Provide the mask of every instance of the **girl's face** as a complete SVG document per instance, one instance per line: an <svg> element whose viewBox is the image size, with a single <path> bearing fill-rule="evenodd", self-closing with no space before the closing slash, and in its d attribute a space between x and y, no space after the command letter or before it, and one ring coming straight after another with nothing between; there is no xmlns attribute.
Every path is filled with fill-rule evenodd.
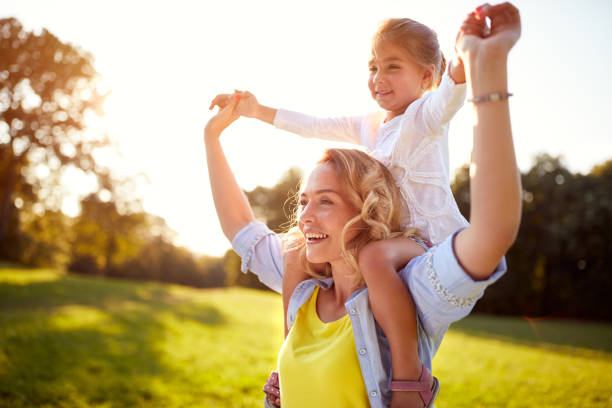
<svg viewBox="0 0 612 408"><path fill-rule="evenodd" d="M305 187L300 196L299 227L306 239L306 259L312 263L333 263L343 259L341 255L342 247L341 237L343 228L347 222L359 214L358 210L353 207L346 199L346 191L339 179L334 168L331 164L326 163L316 167L310 176ZM345 239L348 243L358 232L359 227L355 226L347 231Z"/></svg>
<svg viewBox="0 0 612 408"><path fill-rule="evenodd" d="M431 75L431 71L414 63L406 51L389 41L380 41L373 50L373 56L369 63L370 74L368 84L372 97L376 100L380 107L390 113L387 119L403 114L411 103L422 96L426 85Z"/></svg>

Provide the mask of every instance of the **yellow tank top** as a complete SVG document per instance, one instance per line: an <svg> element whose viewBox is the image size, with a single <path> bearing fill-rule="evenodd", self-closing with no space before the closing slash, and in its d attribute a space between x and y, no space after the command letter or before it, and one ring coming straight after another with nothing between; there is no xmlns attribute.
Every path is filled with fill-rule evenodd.
<svg viewBox="0 0 612 408"><path fill-rule="evenodd" d="M358 359L351 323L348 315L329 323L325 323L320 320L316 311L316 303L319 287L316 287L310 299L299 310L295 321L279 353L278 366L281 395L281 408L319 407L350 408L369 407L369 402Z"/></svg>

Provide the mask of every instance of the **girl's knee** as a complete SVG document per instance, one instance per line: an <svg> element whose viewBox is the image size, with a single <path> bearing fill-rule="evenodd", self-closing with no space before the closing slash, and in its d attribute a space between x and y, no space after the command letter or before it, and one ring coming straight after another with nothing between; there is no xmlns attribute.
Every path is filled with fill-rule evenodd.
<svg viewBox="0 0 612 408"><path fill-rule="evenodd" d="M379 273L381 269L385 268L387 269L392 266L388 246L385 241L372 241L362 248L359 253L358 262L361 272L365 279L367 280L369 276L378 272Z"/></svg>

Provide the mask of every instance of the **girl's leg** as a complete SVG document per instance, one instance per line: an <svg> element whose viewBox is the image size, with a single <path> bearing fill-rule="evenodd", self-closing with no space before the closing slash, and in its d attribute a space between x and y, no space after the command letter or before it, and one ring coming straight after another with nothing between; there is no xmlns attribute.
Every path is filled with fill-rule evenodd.
<svg viewBox="0 0 612 408"><path fill-rule="evenodd" d="M393 380L406 380L415 381L420 378L422 365L418 355L418 335L416 319L416 310L411 294L397 273L399 269L406 265L410 259L424 253L424 249L410 239L404 238L395 238L386 240L371 242L359 252L359 268L368 288L369 298L374 317L386 335L390 346ZM393 392L391 407L424 407L423 402L418 392Z"/></svg>

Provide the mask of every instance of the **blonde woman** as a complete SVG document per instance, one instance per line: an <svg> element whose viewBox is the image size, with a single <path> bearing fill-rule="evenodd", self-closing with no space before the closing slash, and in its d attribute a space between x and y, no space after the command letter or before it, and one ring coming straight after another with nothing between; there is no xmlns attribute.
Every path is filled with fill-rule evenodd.
<svg viewBox="0 0 612 408"><path fill-rule="evenodd" d="M382 165L353 151L331 150L322 160L309 177L302 192L298 229L302 232L303 252L308 263L326 263L326 275L297 283L291 292L286 322L291 329L279 357L280 399L283 407L316 406L360 406L385 407L391 404L391 390L414 389L402 382L392 383L389 350L383 333L377 329L368 300L368 289L359 278L359 250L365 243L403 233L394 224L394 210L402 205L396 200L397 188ZM508 53L520 36L520 21L518 10L508 3L479 7L478 18L469 15L462 27L457 48L466 69L468 89L474 109L474 146L472 156L470 224L421 255L415 257L399 272L399 276L412 295L418 315L418 347L420 360L428 367L450 324L468 314L487 286L497 280L505 270L504 255L515 239L520 219L520 184L514 153L509 117L506 63ZM255 272L263 283L280 292L283 282L282 239L262 224L255 221L251 210L232 174L219 143L220 133L237 117L235 99L210 120L205 131L208 168L217 212L224 232L242 258L242 269ZM422 378L418 396L426 407L433 404L433 378ZM363 211L370 196L383 200L378 205ZM367 176L383 188L373 192L372 182L354 182ZM490 32L484 35L482 23L485 17L491 18ZM365 167L356 173L350 169Z"/></svg>

